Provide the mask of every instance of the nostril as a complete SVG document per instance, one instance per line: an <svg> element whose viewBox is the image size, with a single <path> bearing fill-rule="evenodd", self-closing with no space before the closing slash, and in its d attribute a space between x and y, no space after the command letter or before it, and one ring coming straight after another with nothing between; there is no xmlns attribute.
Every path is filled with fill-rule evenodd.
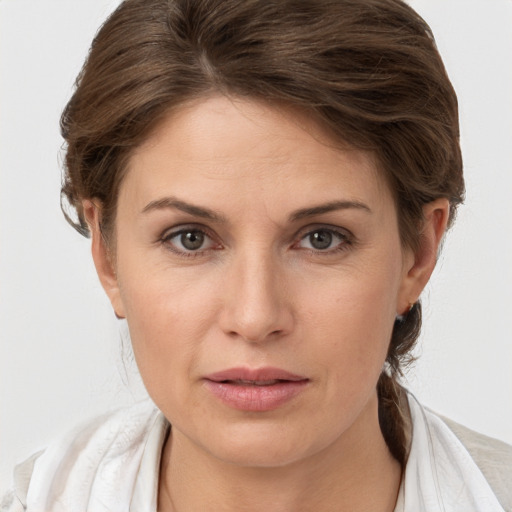
<svg viewBox="0 0 512 512"><path fill-rule="evenodd" d="M228 336L232 338L237 338L242 339L248 342L254 343L258 343L266 340L278 337L282 335L284 331L280 329L276 330L270 332L265 335L259 336L253 336L239 332L233 330L228 332Z"/></svg>

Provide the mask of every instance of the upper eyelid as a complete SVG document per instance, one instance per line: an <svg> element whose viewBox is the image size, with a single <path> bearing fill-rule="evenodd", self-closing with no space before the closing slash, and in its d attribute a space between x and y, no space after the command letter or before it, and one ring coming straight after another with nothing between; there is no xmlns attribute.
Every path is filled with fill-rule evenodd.
<svg viewBox="0 0 512 512"><path fill-rule="evenodd" d="M296 235L295 234L296 239L301 239L308 235L317 231L321 231L323 230L332 232L341 236L345 238L349 239L353 238L353 234L347 229L342 227L325 224L317 224L319 225L307 226L298 231Z"/></svg>
<svg viewBox="0 0 512 512"><path fill-rule="evenodd" d="M189 224L185 224L179 225L165 229L161 232L160 239L171 238L184 232L191 231L198 231L203 233L211 238L215 238L215 236L211 230L204 225L191 223Z"/></svg>

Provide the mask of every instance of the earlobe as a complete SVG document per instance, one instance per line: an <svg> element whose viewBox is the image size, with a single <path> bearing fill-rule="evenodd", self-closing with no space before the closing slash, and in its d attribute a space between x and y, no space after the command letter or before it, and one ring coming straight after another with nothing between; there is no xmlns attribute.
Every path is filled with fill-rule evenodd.
<svg viewBox="0 0 512 512"><path fill-rule="evenodd" d="M438 254L448 222L450 207L448 199L441 198L424 205L423 210L423 224L420 234L418 246L415 251L411 251L406 259L406 265L405 274L399 296L399 303L397 309L398 315L405 315L410 308L410 304L414 304L418 299L421 293L428 282L436 265Z"/></svg>
<svg viewBox="0 0 512 512"><path fill-rule="evenodd" d="M83 212L91 234L91 251L96 270L101 283L112 305L117 318L124 318L125 316L123 304L121 299L118 281L111 253L101 229L101 205L98 201L94 201L87 199L82 202Z"/></svg>

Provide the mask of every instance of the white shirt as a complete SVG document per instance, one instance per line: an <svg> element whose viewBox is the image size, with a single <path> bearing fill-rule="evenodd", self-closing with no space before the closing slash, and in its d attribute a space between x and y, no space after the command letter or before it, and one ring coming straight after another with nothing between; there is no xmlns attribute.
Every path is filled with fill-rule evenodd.
<svg viewBox="0 0 512 512"><path fill-rule="evenodd" d="M15 473L15 494L3 500L2 512L149 512L156 512L160 460L163 444L168 433L169 425L162 413L151 402L145 402L98 418L85 426L75 430L16 468ZM412 424L412 443L396 507L394 512L505 512L487 481L468 451L453 432L437 415L422 407L410 393L409 402Z"/></svg>

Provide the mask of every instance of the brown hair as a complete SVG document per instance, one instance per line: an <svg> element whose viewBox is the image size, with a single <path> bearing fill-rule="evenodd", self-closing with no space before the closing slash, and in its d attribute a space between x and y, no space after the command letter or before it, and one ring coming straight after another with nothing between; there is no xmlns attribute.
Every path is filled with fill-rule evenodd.
<svg viewBox="0 0 512 512"><path fill-rule="evenodd" d="M109 18L95 37L87 61L77 79L77 89L62 114L61 127L67 146L62 197L79 217L73 225L85 236L88 232L81 205L82 198L98 198L102 203L102 228L108 237L113 231L118 191L132 150L143 142L155 125L171 110L182 103L213 92L287 104L305 111L337 139L358 148L373 151L396 199L402 244L413 248L418 244L423 205L439 197L448 198L451 204L450 223L463 196L462 164L459 143L457 101L427 23L401 0L125 0ZM418 336L421 323L421 307L418 302L404 319L396 321L390 344L386 370L378 381L379 415L382 430L392 454L403 464L406 456L404 425L399 405L403 394L398 384L401 368Z"/></svg>

